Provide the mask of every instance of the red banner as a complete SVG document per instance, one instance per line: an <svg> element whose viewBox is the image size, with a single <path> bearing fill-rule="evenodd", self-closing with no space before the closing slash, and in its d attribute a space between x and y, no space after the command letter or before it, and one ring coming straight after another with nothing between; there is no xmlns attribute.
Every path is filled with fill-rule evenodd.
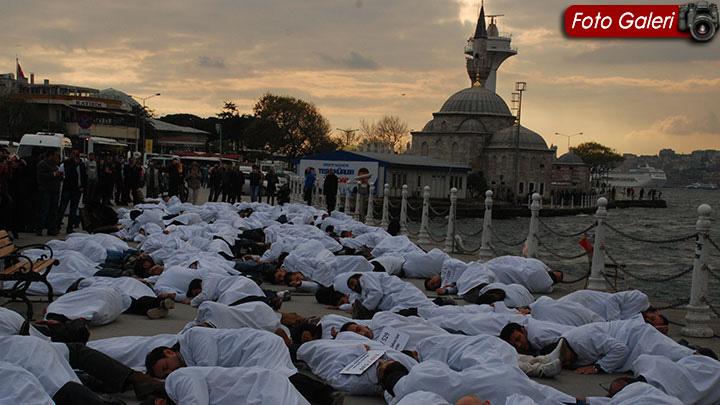
<svg viewBox="0 0 720 405"><path fill-rule="evenodd" d="M565 10L564 23L566 34L573 37L638 38L688 38L690 33L679 31L678 26L680 15L679 5L666 5L572 5Z"/></svg>

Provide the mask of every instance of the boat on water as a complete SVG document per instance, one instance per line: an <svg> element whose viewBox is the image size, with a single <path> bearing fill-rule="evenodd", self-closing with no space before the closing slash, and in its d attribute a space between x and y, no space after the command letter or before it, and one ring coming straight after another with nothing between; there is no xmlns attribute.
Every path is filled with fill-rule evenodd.
<svg viewBox="0 0 720 405"><path fill-rule="evenodd" d="M705 190L717 190L718 186L714 184L708 183L693 183L689 185L688 185L684 188L688 189Z"/></svg>
<svg viewBox="0 0 720 405"><path fill-rule="evenodd" d="M647 166L623 170L611 170L604 180L606 184L616 187L653 188L661 188L666 184L667 180L665 172L661 169L657 169L646 165Z"/></svg>

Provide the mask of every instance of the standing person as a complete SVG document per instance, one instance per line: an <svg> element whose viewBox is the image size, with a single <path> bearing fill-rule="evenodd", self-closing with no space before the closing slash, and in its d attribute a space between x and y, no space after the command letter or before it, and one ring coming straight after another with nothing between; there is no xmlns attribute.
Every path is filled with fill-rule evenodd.
<svg viewBox="0 0 720 405"><path fill-rule="evenodd" d="M58 170L59 156L57 150L51 150L44 159L40 161L37 165L36 173L39 197L39 206L38 227L35 233L39 236L43 236L43 230L47 228L47 234L51 236L58 235L57 223L55 218L58 208L58 201L60 193L60 185L64 174Z"/></svg>
<svg viewBox="0 0 720 405"><path fill-rule="evenodd" d="M324 192L327 207L328 214L335 210L336 204L337 195L338 187L338 179L334 172L332 168L328 170L323 183L323 194Z"/></svg>
<svg viewBox="0 0 720 405"><path fill-rule="evenodd" d="M231 204L234 204L236 202L242 202L242 192L245 182L245 174L238 167L234 167L231 176L230 184L231 192Z"/></svg>
<svg viewBox="0 0 720 405"><path fill-rule="evenodd" d="M88 159L85 165L87 184L85 190L83 201L86 204L92 201L97 201L98 199L97 195L98 177L98 165L96 159L95 153L91 153L88 155Z"/></svg>
<svg viewBox="0 0 720 405"><path fill-rule="evenodd" d="M251 173L249 175L250 190L251 198L251 202L257 202L260 196L260 192L262 183L262 174L259 169L258 165L253 165Z"/></svg>
<svg viewBox="0 0 720 405"><path fill-rule="evenodd" d="M168 168L168 179L169 195L181 197L181 193L180 191L182 179L183 172L181 163L179 158L174 158L171 164Z"/></svg>
<svg viewBox="0 0 720 405"><path fill-rule="evenodd" d="M222 196L222 201L227 203L232 194L232 185L234 173L234 169L231 163L228 163L225 167L220 176L221 180Z"/></svg>
<svg viewBox="0 0 720 405"><path fill-rule="evenodd" d="M266 189L267 203L273 205L275 204L275 197L277 184L279 179L273 168L271 167L265 177L267 184ZM272 203L271 201L272 198Z"/></svg>
<svg viewBox="0 0 720 405"><path fill-rule="evenodd" d="M142 202L142 197L139 193L141 184L142 176L142 168L140 165L139 159L130 159L127 166L126 173L126 182L127 192L130 198L127 200L130 201L131 199L133 204L138 204Z"/></svg>
<svg viewBox="0 0 720 405"><path fill-rule="evenodd" d="M207 187L209 178L208 168L208 164L205 164L200 167L201 177L201 183L202 187Z"/></svg>
<svg viewBox="0 0 720 405"><path fill-rule="evenodd" d="M312 198L314 186L315 186L316 176L314 168L309 168L305 170L304 193L304 199L308 205L312 205Z"/></svg>
<svg viewBox="0 0 720 405"><path fill-rule="evenodd" d="M211 169L209 175L209 183L210 191L208 201L211 202L216 202L221 192L222 182L222 175L223 168L219 164L215 164Z"/></svg>
<svg viewBox="0 0 720 405"><path fill-rule="evenodd" d="M202 174L199 166L197 162L193 162L185 178L189 190L189 194L188 201L194 205L197 205L198 200L198 196L199 190L202 184Z"/></svg>
<svg viewBox="0 0 720 405"><path fill-rule="evenodd" d="M55 229L59 229L62 224L65 211L69 204L69 212L66 233L69 234L74 231L74 226L79 225L78 208L81 196L87 184L86 169L84 164L80 158L80 154L78 150L72 150L72 156L63 162L58 170L64 174L60 204L60 208L58 212L57 225Z"/></svg>
<svg viewBox="0 0 720 405"><path fill-rule="evenodd" d="M645 192L644 188L641 188L639 194L639 200L643 200L645 193Z"/></svg>
<svg viewBox="0 0 720 405"><path fill-rule="evenodd" d="M17 238L17 232L33 231L35 227L34 194L36 180L34 174L28 164L24 159L20 159L13 155L10 159L12 173L10 177L9 192L12 202L13 208L11 214L11 223L10 230L16 240Z"/></svg>
<svg viewBox="0 0 720 405"><path fill-rule="evenodd" d="M99 169L99 173L98 177L99 181L99 199L102 205L111 205L110 201L113 197L114 179L113 163L110 158L105 158L100 161L98 165Z"/></svg>
<svg viewBox="0 0 720 405"><path fill-rule="evenodd" d="M161 175L160 171L157 167L155 161L151 160L148 163L148 167L145 174L146 194L147 198L158 198L161 179Z"/></svg>
<svg viewBox="0 0 720 405"><path fill-rule="evenodd" d="M13 169L9 157L8 151L4 148L0 148L0 229L12 231L14 238L17 233L13 230L12 222L13 200L10 193L10 187L13 173Z"/></svg>
<svg viewBox="0 0 720 405"><path fill-rule="evenodd" d="M122 205L126 202L123 198L124 182L123 170L124 164L124 160L122 156L117 156L112 167L114 183L114 200L116 205Z"/></svg>

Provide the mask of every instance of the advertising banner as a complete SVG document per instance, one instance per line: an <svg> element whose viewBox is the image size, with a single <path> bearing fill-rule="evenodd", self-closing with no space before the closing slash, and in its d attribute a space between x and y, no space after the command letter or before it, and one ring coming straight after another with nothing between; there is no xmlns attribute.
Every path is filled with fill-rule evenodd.
<svg viewBox="0 0 720 405"><path fill-rule="evenodd" d="M316 160L302 159L298 165L297 174L304 177L305 170L309 168L314 168L317 176L317 185L322 186L326 174L331 167L338 178L339 187L342 189L349 183L351 187L354 187L357 181L370 184L375 184L379 174L379 166L378 162L359 161L344 161Z"/></svg>

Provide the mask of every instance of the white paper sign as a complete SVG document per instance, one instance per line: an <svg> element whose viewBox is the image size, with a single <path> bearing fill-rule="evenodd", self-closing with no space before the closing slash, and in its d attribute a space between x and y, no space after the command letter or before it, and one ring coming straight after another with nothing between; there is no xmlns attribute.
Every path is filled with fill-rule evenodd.
<svg viewBox="0 0 720 405"><path fill-rule="evenodd" d="M375 340L395 350L400 351L404 350L407 344L409 339L409 335L394 328L390 327L385 327L378 333Z"/></svg>
<svg viewBox="0 0 720 405"><path fill-rule="evenodd" d="M357 358L341 370L339 374L359 375L363 374L367 369L371 367L374 363L384 355L385 350L369 350Z"/></svg>

